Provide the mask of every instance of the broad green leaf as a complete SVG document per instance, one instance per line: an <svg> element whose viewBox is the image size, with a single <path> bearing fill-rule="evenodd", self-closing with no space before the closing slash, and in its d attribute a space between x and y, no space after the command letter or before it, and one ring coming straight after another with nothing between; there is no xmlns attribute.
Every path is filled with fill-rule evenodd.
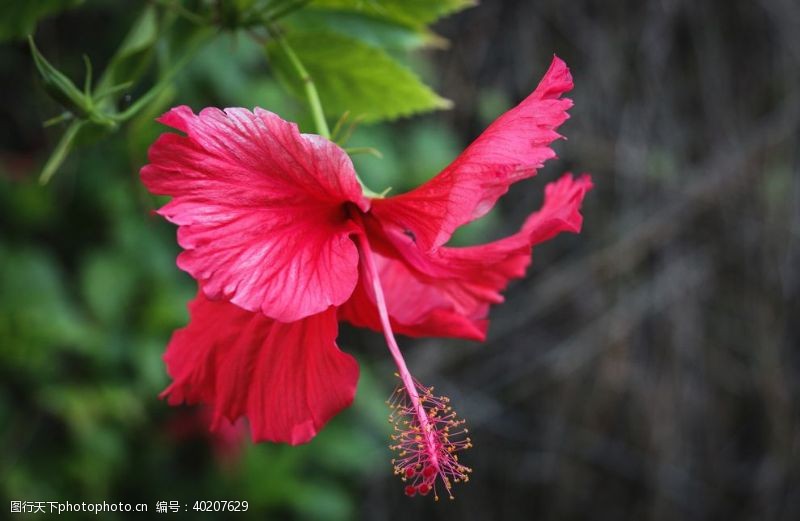
<svg viewBox="0 0 800 521"><path fill-rule="evenodd" d="M442 98L421 82L414 73L381 50L367 45L357 40L334 33L319 32L309 33L287 33L286 40L304 65L317 87L324 109L329 117L335 117L347 111L354 117L362 117L365 122L374 122L449 107L451 102ZM268 55L279 76L296 95L302 96L304 92L303 82L277 44L271 41L267 46Z"/></svg>
<svg viewBox="0 0 800 521"><path fill-rule="evenodd" d="M358 12L411 27L422 27L435 21L444 16L477 4L476 0L314 0L311 6Z"/></svg>
<svg viewBox="0 0 800 521"><path fill-rule="evenodd" d="M61 11L80 5L84 0L10 0L2 3L2 16L0 16L0 41L23 38L33 33L38 20L46 16L56 14Z"/></svg>

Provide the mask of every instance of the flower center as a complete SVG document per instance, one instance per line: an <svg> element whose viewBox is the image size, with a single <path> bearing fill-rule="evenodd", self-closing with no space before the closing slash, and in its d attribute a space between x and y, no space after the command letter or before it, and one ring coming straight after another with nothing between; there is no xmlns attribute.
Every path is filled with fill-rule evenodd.
<svg viewBox="0 0 800 521"><path fill-rule="evenodd" d="M432 490L437 501L439 496L436 491L437 477L441 480L448 495L452 499L451 487L454 482L467 481L471 469L459 463L456 452L472 447L467 429L463 428L464 420L457 419L456 414L448 404L449 398L432 395L433 387L424 387L412 377L393 334L379 275L368 240L364 234L359 234L359 243L367 278L373 290L385 339L397 367L401 384L394 392L388 402L392 411L389 421L394 424L395 434L391 437L395 443L389 447L399 456L392 460L396 472L404 481L413 480L405 489L406 494L412 496L418 493L425 496Z"/></svg>

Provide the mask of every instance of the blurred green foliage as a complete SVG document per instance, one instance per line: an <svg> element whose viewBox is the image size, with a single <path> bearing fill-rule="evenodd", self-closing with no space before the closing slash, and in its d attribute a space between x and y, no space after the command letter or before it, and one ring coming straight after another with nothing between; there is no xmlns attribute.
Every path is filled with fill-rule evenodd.
<svg viewBox="0 0 800 521"><path fill-rule="evenodd" d="M379 382L369 356L362 356L362 375L355 405L335 419L308 446L290 447L237 441L238 435L210 435L202 408L170 408L156 397L168 383L161 357L171 332L187 323L186 303L196 291L193 281L175 267L175 229L151 213L159 204L142 189L136 172L146 160L146 148L164 129L153 120L172 105L264 107L314 132L304 99L281 87L294 81L274 48L268 55L270 32L284 32L314 76L332 123L348 110L353 121L374 122L442 107L446 104L410 70L407 52L441 41L426 26L438 17L468 4L460 0L386 3L386 10L361 1L297 2L283 0L222 2L166 0L134 3L88 2L60 17L44 19L36 33L38 75L23 39L39 18L80 2L30 2L27 9L3 7L0 39L16 39L0 48L5 56L26 55L27 71L16 74L26 85L16 103L55 121L43 132L25 109L8 106L18 143L3 143L0 165L0 420L0 492L5 500L148 502L152 512L156 501L218 499L248 500L250 519L268 514L313 519L348 519L354 516L360 488L373 472L389 472L384 400L393 385L381 367ZM355 157L357 168L374 188L402 191L428 178L455 156L459 147L451 131L424 118L394 126L357 127L349 145L379 148L385 158ZM102 69L88 62L98 80L74 83L74 69L60 65L78 63L82 54L110 57ZM126 36L100 31L90 38L93 49L79 48L73 34L90 32L98 16L116 27L131 23ZM47 187L35 183L43 165L46 178L59 171ZM45 102L41 86L48 86L53 99ZM54 149L42 144L60 140Z"/></svg>
<svg viewBox="0 0 800 521"><path fill-rule="evenodd" d="M0 16L0 42L16 38L24 38L34 30L38 20L48 15L56 14L61 11L81 4L83 0L35 0L17 1L12 0L3 2L2 6L3 16Z"/></svg>

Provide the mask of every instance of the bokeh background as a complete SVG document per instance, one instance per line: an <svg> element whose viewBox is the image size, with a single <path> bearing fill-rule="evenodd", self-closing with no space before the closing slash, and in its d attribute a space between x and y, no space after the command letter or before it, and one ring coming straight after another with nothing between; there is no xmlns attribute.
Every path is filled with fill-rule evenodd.
<svg viewBox="0 0 800 521"><path fill-rule="evenodd" d="M357 168L373 188L406 189L435 174L491 121L531 92L556 52L575 74L574 108L555 147L561 159L549 163L535 179L516 185L492 213L457 238L467 244L508 234L541 202L543 185L566 170L591 172L597 186L584 203L585 226L580 236L562 236L537 248L528 278L511 284L505 304L494 308L488 343L402 339L412 372L447 395L469 424L475 447L462 458L475 472L453 502L406 497L389 464L385 401L394 386L392 366L380 335L343 326L339 343L363 364L356 404L331 422L312 443L301 447L250 444L236 426L214 436L206 432L207 414L199 408L170 408L156 397L168 382L160 356L173 329L184 326L194 283L175 267L174 228L150 215L157 203L137 181L147 146L161 130L151 119L170 104L265 107L307 126L305 107L278 84L257 43L224 30L181 71L160 102L115 133L73 151L47 187L35 181L64 127L41 125L62 110L44 92L24 39L33 22L13 19L15 1L0 8L4 41L0 43L0 505L6 513L10 500L124 501L148 503L213 499L248 500L248 513L218 515L224 519L800 520L800 6L794 0L488 1L448 17L432 28L442 38L406 59L455 106L450 110L357 129L351 144L376 147L385 157L357 156ZM87 1L39 19L34 31L42 53L72 78L81 78L83 52L101 69L144 2Z"/></svg>

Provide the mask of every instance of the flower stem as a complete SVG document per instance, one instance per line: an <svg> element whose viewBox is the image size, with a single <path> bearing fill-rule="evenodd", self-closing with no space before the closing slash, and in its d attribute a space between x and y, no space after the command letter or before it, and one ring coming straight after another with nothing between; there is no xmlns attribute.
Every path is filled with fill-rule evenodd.
<svg viewBox="0 0 800 521"><path fill-rule="evenodd" d="M55 173L60 167L74 146L74 142L77 135L86 122L85 120L76 120L71 123L65 132L61 137L50 157L47 161L42 170L39 179L39 183L43 185L47 184Z"/></svg>
<svg viewBox="0 0 800 521"><path fill-rule="evenodd" d="M286 56L303 84L305 92L312 115L318 134L330 140L330 131L324 115L318 92L312 78L294 51L280 32L276 30L270 30L271 34Z"/></svg>

